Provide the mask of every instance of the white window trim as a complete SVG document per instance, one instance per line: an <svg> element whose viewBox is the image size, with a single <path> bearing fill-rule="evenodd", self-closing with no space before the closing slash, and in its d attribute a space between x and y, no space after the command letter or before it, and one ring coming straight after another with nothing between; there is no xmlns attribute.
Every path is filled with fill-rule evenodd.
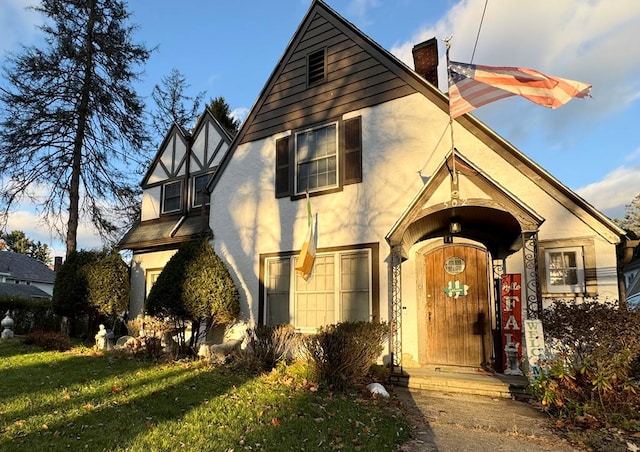
<svg viewBox="0 0 640 452"><path fill-rule="evenodd" d="M179 212L182 206L182 194L183 196L182 187L182 180L172 181L163 184L161 196L162 196L162 214L166 213ZM166 187L173 184L180 184L179 204L179 208L171 210L166 210L165 206L166 196Z"/></svg>
<svg viewBox="0 0 640 452"><path fill-rule="evenodd" d="M310 193L323 191L338 188L340 181L340 138L339 127L340 129L339 120L297 131L294 135L294 174L295 194L298 195L306 193L298 188L298 165L299 161L298 156L298 135L321 129L335 125L335 132L336 136L335 139L336 147L335 151L336 163L336 182L332 185L328 185L312 189L308 189Z"/></svg>
<svg viewBox="0 0 640 452"><path fill-rule="evenodd" d="M371 321L373 314L373 305L372 248L355 248L351 249L329 252L317 253L315 257L331 255L334 255L334 303L335 323L343 321L340 310L340 295L342 292L340 284L341 271L340 260L340 256L348 254L366 252L368 263L368 303L369 321ZM317 328L305 327L300 327L295 324L297 302L296 281L297 277L295 267L295 261L298 255L293 255L289 257L270 257L265 259L264 272L265 281L268 280L268 261L275 260L290 259L289 300L289 320L298 333L313 333L317 332ZM265 309L263 315L263 323L268 325L268 297L267 288L265 285L264 290Z"/></svg>
<svg viewBox="0 0 640 452"><path fill-rule="evenodd" d="M549 294L562 294L566 293L581 294L585 293L586 289L585 284L585 274L584 253L582 247L559 247L557 248L545 248L544 252L545 264L546 289ZM556 253L559 252L576 252L577 285L552 285L550 275L550 253Z"/></svg>

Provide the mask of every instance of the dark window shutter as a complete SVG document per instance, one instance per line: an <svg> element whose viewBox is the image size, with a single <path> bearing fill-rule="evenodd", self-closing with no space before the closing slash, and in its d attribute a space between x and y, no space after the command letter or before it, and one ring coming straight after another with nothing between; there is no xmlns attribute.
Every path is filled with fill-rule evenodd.
<svg viewBox="0 0 640 452"><path fill-rule="evenodd" d="M290 137L287 136L276 141L276 160L275 183L275 196L278 198L290 196L291 192L290 175L291 161L289 141Z"/></svg>
<svg viewBox="0 0 640 452"><path fill-rule="evenodd" d="M344 154L343 158L344 168L344 173L343 184L346 185L362 182L362 150L361 127L361 117L356 117L344 121Z"/></svg>

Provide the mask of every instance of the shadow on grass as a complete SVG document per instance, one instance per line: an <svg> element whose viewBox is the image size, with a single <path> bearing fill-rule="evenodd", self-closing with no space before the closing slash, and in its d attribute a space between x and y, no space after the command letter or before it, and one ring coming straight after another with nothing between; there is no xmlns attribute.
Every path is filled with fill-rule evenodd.
<svg viewBox="0 0 640 452"><path fill-rule="evenodd" d="M29 368L32 391L25 382L20 392L23 402L3 404L0 420L0 450L33 450L79 448L83 447L101 450L117 450L131 447L138 437L144 435L157 426L172 421L178 421L195 407L227 391L235 384L241 384L247 379L237 375L213 378L209 377L210 372L201 366L172 364L163 365L132 360L121 361L102 356L88 356L80 355L62 361ZM100 369L99 375L91 376L85 380L78 378L78 372L67 374L65 370L81 367L91 369L95 363L111 363ZM55 375L50 379L56 387L44 388L37 384L45 375ZM11 388L4 385L2 392L11 392ZM15 391L11 396L16 401ZM17 409L10 408L17 405Z"/></svg>
<svg viewBox="0 0 640 452"><path fill-rule="evenodd" d="M184 447L190 450L320 450L392 450L409 437L409 427L402 414L385 400L375 401L359 393L344 395L312 390L309 386L291 384L287 377L254 376L222 368L214 369L197 362L153 363L116 355L41 352L24 355L24 367L18 356L8 353L0 364L3 377L7 374L10 383L0 385L0 449L4 451L41 450L171 450ZM12 365L2 367L5 361L12 361Z"/></svg>

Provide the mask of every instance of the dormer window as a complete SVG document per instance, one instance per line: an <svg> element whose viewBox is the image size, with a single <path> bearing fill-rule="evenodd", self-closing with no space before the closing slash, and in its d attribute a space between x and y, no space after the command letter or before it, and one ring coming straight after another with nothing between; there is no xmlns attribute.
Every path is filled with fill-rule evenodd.
<svg viewBox="0 0 640 452"><path fill-rule="evenodd" d="M307 60L307 76L308 86L312 86L324 82L326 77L325 49L321 49L308 55Z"/></svg>
<svg viewBox="0 0 640 452"><path fill-rule="evenodd" d="M168 183L163 186L163 194L162 213L169 213L176 212L181 210L182 200L182 181L177 181Z"/></svg>
<svg viewBox="0 0 640 452"><path fill-rule="evenodd" d="M193 177L192 207L199 207L203 205L208 205L209 201L208 197L205 192L206 186L209 180L210 176L209 174L204 174Z"/></svg>

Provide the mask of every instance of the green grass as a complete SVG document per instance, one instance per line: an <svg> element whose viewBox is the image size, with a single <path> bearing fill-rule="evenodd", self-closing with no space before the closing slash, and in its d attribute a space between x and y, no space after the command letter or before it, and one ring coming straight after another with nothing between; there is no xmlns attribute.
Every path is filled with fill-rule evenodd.
<svg viewBox="0 0 640 452"><path fill-rule="evenodd" d="M208 366L201 362L156 363L134 359L124 354L103 354L80 348L65 352L44 352L37 348L23 345L18 340L0 341L0 451L24 450L161 451L178 449L204 451L259 450L271 451L358 450L392 450L409 437L409 429L401 415L394 414L393 403L372 400L356 392L352 394L334 394L308 383L293 368L259 376Z"/></svg>

